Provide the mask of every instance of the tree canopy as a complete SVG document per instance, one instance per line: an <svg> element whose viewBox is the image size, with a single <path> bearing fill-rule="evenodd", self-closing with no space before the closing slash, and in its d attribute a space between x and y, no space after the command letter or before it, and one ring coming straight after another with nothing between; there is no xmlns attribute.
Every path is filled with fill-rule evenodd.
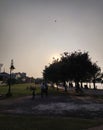
<svg viewBox="0 0 103 130"><path fill-rule="evenodd" d="M60 60L56 59L54 59L52 63L45 67L45 69L43 71L43 76L45 80L51 81L57 83L57 82L61 82L72 81L76 83L82 82L93 81L95 86L96 79L100 76L101 72L101 70L99 66L95 63L93 63L89 57L89 56L88 52L87 52L76 51L71 53L65 52L61 55L61 56Z"/></svg>

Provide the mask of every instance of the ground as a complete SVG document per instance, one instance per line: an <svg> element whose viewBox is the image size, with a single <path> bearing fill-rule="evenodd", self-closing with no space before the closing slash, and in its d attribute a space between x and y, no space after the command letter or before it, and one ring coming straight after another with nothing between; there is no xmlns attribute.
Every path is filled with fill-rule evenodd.
<svg viewBox="0 0 103 130"><path fill-rule="evenodd" d="M89 92L89 95L85 96L75 95L48 95L48 97L44 96L42 99L40 95L36 95L34 100L33 98L32 100L32 96L33 95L20 98L14 99L0 100L0 113L18 114L31 114L37 116L58 116L71 117L88 118L93 118L102 119L103 121L103 98L97 97L97 95L91 96L91 94L93 93ZM102 96L101 90L100 92L100 96ZM102 125L101 127L103 128Z"/></svg>
<svg viewBox="0 0 103 130"><path fill-rule="evenodd" d="M62 95L56 96L49 95L51 96L41 98L41 97L37 95L34 100L32 100L32 96L27 96L22 98L5 100L0 100L0 104L1 106L0 111L1 113L24 114L44 115L55 116L55 115L62 116L67 116L80 117L93 118L100 117L98 118L103 118L103 99L98 99L94 97L86 96L87 97L79 96L66 96Z"/></svg>

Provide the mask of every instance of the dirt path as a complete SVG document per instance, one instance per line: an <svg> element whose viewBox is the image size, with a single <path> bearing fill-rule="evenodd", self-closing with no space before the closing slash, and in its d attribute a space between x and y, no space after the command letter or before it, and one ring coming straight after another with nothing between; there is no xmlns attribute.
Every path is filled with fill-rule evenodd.
<svg viewBox="0 0 103 130"><path fill-rule="evenodd" d="M40 96L36 96L34 100L32 100L32 96L28 96L16 99L14 99L0 100L0 113L18 114L32 114L36 116L66 116L71 117L88 118L99 118L103 119L103 99L100 99L89 96L84 97L78 96L65 96L61 95L57 96L50 95L50 96L42 98ZM98 126L100 127L96 127L88 129L89 130L103 130L103 126Z"/></svg>
<svg viewBox="0 0 103 130"><path fill-rule="evenodd" d="M32 98L33 97L29 96L20 98L11 100L0 100L0 113L24 114L33 114L37 116L39 115L52 116L63 116L78 117L93 118L98 117L103 118L103 99L98 99L92 98L88 96L88 97L70 96L65 97L65 96L61 95L63 96L50 96L42 98L40 96L36 96L36 97L33 101Z"/></svg>

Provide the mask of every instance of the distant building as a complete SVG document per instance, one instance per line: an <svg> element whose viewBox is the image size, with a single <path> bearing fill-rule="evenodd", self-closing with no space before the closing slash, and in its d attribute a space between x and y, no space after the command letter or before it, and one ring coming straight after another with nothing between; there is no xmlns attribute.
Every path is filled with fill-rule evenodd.
<svg viewBox="0 0 103 130"><path fill-rule="evenodd" d="M9 74L5 72L1 72L3 73L0 73L0 81L4 82L8 82L7 81L9 78Z"/></svg>
<svg viewBox="0 0 103 130"><path fill-rule="evenodd" d="M23 73L19 72L17 73L12 73L12 77L16 79L25 78L26 78L26 73L22 72Z"/></svg>
<svg viewBox="0 0 103 130"><path fill-rule="evenodd" d="M34 83L35 79L32 77L30 77L26 76L26 73L22 72L23 73L19 72L17 73L11 73L11 78L14 84L15 83ZM10 74L6 73L7 72L4 72L0 73L0 81L3 83L7 83L9 78L10 78Z"/></svg>

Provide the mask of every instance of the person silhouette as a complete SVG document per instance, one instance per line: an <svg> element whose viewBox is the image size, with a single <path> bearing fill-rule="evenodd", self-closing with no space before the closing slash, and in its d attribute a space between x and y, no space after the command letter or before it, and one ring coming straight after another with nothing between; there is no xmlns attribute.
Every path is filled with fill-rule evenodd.
<svg viewBox="0 0 103 130"><path fill-rule="evenodd" d="M44 93L47 97L48 93L48 87L46 82L44 82L40 85L41 89L41 97L43 97Z"/></svg>

